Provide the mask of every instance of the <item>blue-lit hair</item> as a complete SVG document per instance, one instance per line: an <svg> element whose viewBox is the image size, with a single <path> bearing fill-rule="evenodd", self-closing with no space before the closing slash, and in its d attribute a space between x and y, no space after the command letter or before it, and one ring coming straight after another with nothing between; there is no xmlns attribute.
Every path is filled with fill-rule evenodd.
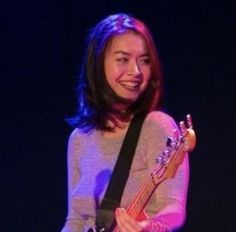
<svg viewBox="0 0 236 232"><path fill-rule="evenodd" d="M144 23L137 19L126 14L120 13L118 14L110 15L98 23L89 33L88 38L87 50L84 59L84 64L82 65L79 77L77 91L77 97L78 103L76 115L72 121L75 126L84 131L88 132L94 129L107 130L113 130L107 124L108 119L113 120L109 117L109 113L114 111L111 106L116 102L125 104L126 100L116 95L107 82L105 76L104 66L105 52L111 40L114 36L126 33L130 31L134 32L140 35L144 38L148 48L151 67L151 79L147 88L141 97L127 110L123 116L125 118L134 113L147 112L154 110L160 105L160 98L162 90L162 78L160 64L154 42L150 32Z"/></svg>

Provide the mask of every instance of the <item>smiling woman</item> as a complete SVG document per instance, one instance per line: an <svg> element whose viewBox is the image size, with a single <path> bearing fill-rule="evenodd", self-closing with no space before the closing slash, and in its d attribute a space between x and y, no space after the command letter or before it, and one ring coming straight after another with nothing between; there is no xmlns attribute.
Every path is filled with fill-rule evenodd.
<svg viewBox="0 0 236 232"><path fill-rule="evenodd" d="M125 14L118 14L109 16L100 22L93 28L88 36L88 44L83 66L81 68L81 73L79 77L78 90L78 105L76 117L72 120L76 126L86 131L97 129L112 131L119 123L117 119L117 114L124 120L129 119L131 115L136 113L147 112L157 109L160 104L160 100L162 92L162 77L159 59L157 53L154 42L150 33L144 23ZM125 69L130 81L130 75L134 72L140 72L138 84L138 88L140 88L140 82L144 82L142 74L148 75L142 72L144 68L149 70L150 74L150 81L148 81L145 91L140 95L138 94L137 100L130 105L130 100L121 96L115 92L114 86L110 85L109 80L114 78L113 73L110 77L110 73L118 72L118 67L120 72ZM120 110L118 106L122 105L122 115L119 114ZM114 68L108 67L107 62ZM126 86L131 88L130 82ZM125 84L122 77L123 85Z"/></svg>
<svg viewBox="0 0 236 232"><path fill-rule="evenodd" d="M150 79L151 73L151 68L148 48L144 39L142 36L134 32L128 32L113 38L110 45L107 49L105 55L105 61L104 66L106 79L109 85L116 94L121 97L130 101L130 105L136 101L140 97L147 87ZM119 110L126 110L129 104L124 104L123 109L121 105Z"/></svg>
<svg viewBox="0 0 236 232"><path fill-rule="evenodd" d="M170 180L161 183L141 213L146 217L134 218L125 210L130 204L146 178L153 170L156 164L156 160L166 146L166 138L171 136L174 129L178 129L173 119L165 113L159 110L162 87L162 77L159 61L153 39L146 25L139 20L125 14L116 14L107 17L97 24L91 31L88 37L88 46L78 83L78 103L77 114L71 121L76 127L69 138L68 149L68 215L62 232L78 232L87 231L96 224L97 211L106 191L123 142L134 116L145 113L145 118L129 172L129 174L119 206L113 213L117 230L121 232L162 231L166 232L180 227L184 223L186 198L188 183L188 162L187 155L178 170L175 177ZM110 227L103 230L93 229L97 231L110 231Z"/></svg>

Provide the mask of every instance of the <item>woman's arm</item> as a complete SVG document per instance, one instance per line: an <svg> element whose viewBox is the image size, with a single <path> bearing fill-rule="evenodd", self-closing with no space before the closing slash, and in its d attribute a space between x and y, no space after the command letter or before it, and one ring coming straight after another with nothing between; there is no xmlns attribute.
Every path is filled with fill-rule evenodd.
<svg viewBox="0 0 236 232"><path fill-rule="evenodd" d="M68 212L65 224L62 230L62 232L82 232L83 230L84 224L84 220L76 212L76 208L79 207L75 205L75 201L73 201L73 193L75 190L77 184L78 184L80 177L80 173L78 163L78 152L79 146L78 131L76 128L71 134L69 138L67 152L67 158L68 188Z"/></svg>
<svg viewBox="0 0 236 232"><path fill-rule="evenodd" d="M149 203L146 209L146 211L149 216L148 224L150 231L170 231L174 229L178 228L182 226L185 220L186 214L186 203L188 186L189 178L189 165L188 154L186 153L183 163L178 167L176 174L174 178L170 178L165 180L159 185ZM167 138L173 136L173 130L178 128L176 124L172 118L164 113L160 112L157 112L152 114L151 122L152 126L152 136L149 138L153 146L149 145L150 149L149 148L148 165L150 174L153 170L155 165L153 162L158 154L159 154L165 149L166 145ZM162 227L158 230L154 230L154 227ZM154 137L156 139L151 139Z"/></svg>
<svg viewBox="0 0 236 232"><path fill-rule="evenodd" d="M174 178L168 179L160 184L151 198L145 210L148 219L141 222L137 222L128 215L124 209L116 211L116 218L120 231L132 232L149 231L162 232L160 231L166 232L180 227L183 225L185 218L185 211L189 174L189 165L187 153L182 165L180 165ZM178 129L172 118L161 112L152 112L148 117L144 125L143 137L147 138L145 141L145 145L147 149L146 154L146 162L148 167L147 171L149 176L156 165L155 161L158 155L165 149L166 145L167 137L172 136L173 129Z"/></svg>

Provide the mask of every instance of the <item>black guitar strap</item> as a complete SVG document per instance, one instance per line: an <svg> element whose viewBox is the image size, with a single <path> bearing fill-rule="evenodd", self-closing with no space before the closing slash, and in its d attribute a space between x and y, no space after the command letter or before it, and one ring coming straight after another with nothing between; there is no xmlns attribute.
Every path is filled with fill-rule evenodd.
<svg viewBox="0 0 236 232"><path fill-rule="evenodd" d="M114 220L114 212L117 207L119 207L123 192L129 173L135 151L136 147L139 137L143 121L144 121L146 114L142 113L143 114L136 114L133 118L131 122L125 137L120 151L119 156L114 169L108 186L103 200L102 201L100 207L97 212L96 225L96 231L112 231L115 225Z"/></svg>

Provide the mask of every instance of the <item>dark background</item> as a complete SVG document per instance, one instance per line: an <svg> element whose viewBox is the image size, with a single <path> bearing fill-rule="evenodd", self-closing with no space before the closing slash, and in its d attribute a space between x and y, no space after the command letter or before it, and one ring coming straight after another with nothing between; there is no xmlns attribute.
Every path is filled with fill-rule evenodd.
<svg viewBox="0 0 236 232"><path fill-rule="evenodd" d="M0 12L0 61L1 65L0 82L0 166L1 183L0 192L0 231L6 232L19 231L49 232L60 231L65 219L67 206L66 159L66 144L71 129L63 119L74 112L75 105L74 90L76 73L81 63L88 29L108 14L119 12L130 13L146 22L152 31L161 57L164 73L165 84L164 109L178 121L183 119L187 113L191 113L198 139L197 147L190 155L191 172L188 199L188 214L186 223L181 231L195 232L228 232L235 231L235 217L236 195L233 191L236 181L235 156L233 146L235 139L235 125L233 113L235 107L233 95L235 91L235 54L233 50L235 39L235 19L233 5L228 1L207 0L203 1L168 1L92 1L66 0L18 1L11 0L1 2Z"/></svg>

